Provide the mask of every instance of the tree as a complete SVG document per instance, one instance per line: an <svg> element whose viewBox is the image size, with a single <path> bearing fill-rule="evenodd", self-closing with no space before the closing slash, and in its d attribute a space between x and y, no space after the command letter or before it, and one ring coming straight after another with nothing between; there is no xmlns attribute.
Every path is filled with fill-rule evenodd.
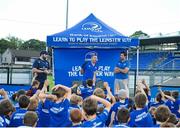
<svg viewBox="0 0 180 128"><path fill-rule="evenodd" d="M38 39L31 39L29 40L24 42L20 47L20 49L25 50L32 50L39 51L47 49L46 48L46 42L37 40Z"/></svg>
<svg viewBox="0 0 180 128"><path fill-rule="evenodd" d="M10 42L16 46L16 49L20 49L19 48L22 44L24 41L22 39L12 36L8 36L6 39Z"/></svg>
<svg viewBox="0 0 180 128"><path fill-rule="evenodd" d="M12 49L16 49L17 48L15 43L13 42L11 42L7 40L2 38L1 40L0 38L0 52L1 54L8 48Z"/></svg>
<svg viewBox="0 0 180 128"><path fill-rule="evenodd" d="M149 35L148 34L143 32L140 30L135 32L129 37L136 38L149 37Z"/></svg>

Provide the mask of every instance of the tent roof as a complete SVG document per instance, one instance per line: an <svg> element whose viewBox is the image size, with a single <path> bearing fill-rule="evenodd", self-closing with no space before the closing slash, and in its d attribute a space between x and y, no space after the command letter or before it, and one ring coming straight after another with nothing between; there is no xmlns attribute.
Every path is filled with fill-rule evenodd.
<svg viewBox="0 0 180 128"><path fill-rule="evenodd" d="M92 14L90 14L90 15L79 23L72 27L62 32L57 33L52 35L47 36L47 45L50 47L73 48L73 47L78 48L98 47L99 48L123 48L136 47L140 44L139 43L138 39L133 39L123 35L114 29L110 27L103 22L97 18Z"/></svg>

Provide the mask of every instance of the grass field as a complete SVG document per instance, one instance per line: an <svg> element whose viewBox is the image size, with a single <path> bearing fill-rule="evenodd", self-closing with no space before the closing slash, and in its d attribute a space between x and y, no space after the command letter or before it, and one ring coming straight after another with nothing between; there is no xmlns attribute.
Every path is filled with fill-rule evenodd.
<svg viewBox="0 0 180 128"><path fill-rule="evenodd" d="M48 75L48 78L50 89L51 92L51 89L54 85L54 80L52 75Z"/></svg>

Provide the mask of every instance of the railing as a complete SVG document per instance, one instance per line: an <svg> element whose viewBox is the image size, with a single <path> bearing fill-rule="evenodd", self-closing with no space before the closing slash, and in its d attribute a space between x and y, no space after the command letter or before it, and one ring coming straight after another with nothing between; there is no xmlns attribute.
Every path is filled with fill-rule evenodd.
<svg viewBox="0 0 180 128"><path fill-rule="evenodd" d="M9 67L0 67L0 84L30 84L32 79L32 68L25 68Z"/></svg>
<svg viewBox="0 0 180 128"><path fill-rule="evenodd" d="M4 67L0 67L0 84L19 84L17 85L25 84L29 85L31 83L32 79L32 68L26 68ZM152 86L155 85L165 85L167 81L174 80L174 78L176 78L180 76L180 70L154 70L150 69L146 70L144 69L140 69L139 71L139 75L138 79L145 79L148 85ZM129 84L130 94L133 95L135 91L137 80L137 74L136 70L131 69L129 72ZM180 83L177 82L177 85L172 85L173 86L180 86ZM113 84L112 82L111 84Z"/></svg>

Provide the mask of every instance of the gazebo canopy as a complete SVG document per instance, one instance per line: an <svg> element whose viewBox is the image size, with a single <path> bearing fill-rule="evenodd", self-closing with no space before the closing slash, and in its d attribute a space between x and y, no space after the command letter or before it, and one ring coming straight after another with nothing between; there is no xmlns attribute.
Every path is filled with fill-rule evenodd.
<svg viewBox="0 0 180 128"><path fill-rule="evenodd" d="M103 22L97 18L92 14L90 14L90 15L79 23L72 27L64 31L51 35L47 36L47 45L48 47L63 48L93 48L128 48L135 47L139 46L139 42L138 39L129 38L129 37L123 35L114 29L110 27Z"/></svg>

